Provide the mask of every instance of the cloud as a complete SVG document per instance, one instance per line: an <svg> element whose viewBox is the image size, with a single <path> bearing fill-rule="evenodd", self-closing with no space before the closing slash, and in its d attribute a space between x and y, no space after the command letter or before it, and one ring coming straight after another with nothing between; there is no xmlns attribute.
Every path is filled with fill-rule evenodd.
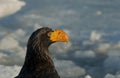
<svg viewBox="0 0 120 78"><path fill-rule="evenodd" d="M19 42L12 37L7 37L3 38L0 42L0 49L2 50L7 49L11 49L16 48L19 44Z"/></svg>
<svg viewBox="0 0 120 78"><path fill-rule="evenodd" d="M1 68L0 73L0 78L14 78L18 73L18 72L21 68L21 67L14 65L16 66L6 66L0 65L0 70ZM3 73L4 73L4 74L3 75Z"/></svg>
<svg viewBox="0 0 120 78"><path fill-rule="evenodd" d="M95 41L99 41L101 39L102 35L101 34L96 32L97 31L92 31L90 36L90 40L94 42Z"/></svg>
<svg viewBox="0 0 120 78"><path fill-rule="evenodd" d="M120 41L112 47L115 47L113 48L120 49Z"/></svg>
<svg viewBox="0 0 120 78"><path fill-rule="evenodd" d="M97 50L100 54L101 53L105 54L111 49L112 45L108 43L100 43L97 48Z"/></svg>
<svg viewBox="0 0 120 78"><path fill-rule="evenodd" d="M110 56L104 61L103 65L104 63L104 67L107 73L108 72L113 73L120 70L120 57L118 56L112 56L114 57Z"/></svg>
<svg viewBox="0 0 120 78"><path fill-rule="evenodd" d="M120 78L120 73L119 72L114 75L109 73L107 74L106 74L104 78Z"/></svg>
<svg viewBox="0 0 120 78"><path fill-rule="evenodd" d="M34 28L34 30L36 30L43 27L44 26L39 25L41 24L35 23Z"/></svg>
<svg viewBox="0 0 120 78"><path fill-rule="evenodd" d="M3 35L5 36L1 38L3 39L0 40L0 49L3 50L13 49L19 46L19 41L22 41L23 36L25 40L26 38L25 33L26 35L25 31L21 30L23 29L19 29L13 32L5 32L7 33Z"/></svg>
<svg viewBox="0 0 120 78"><path fill-rule="evenodd" d="M103 14L103 12L99 10L97 12L96 10L96 15L98 15L98 16Z"/></svg>
<svg viewBox="0 0 120 78"><path fill-rule="evenodd" d="M80 51L76 51L74 55L75 57L80 58L93 58L97 55L92 51L83 51L85 52Z"/></svg>
<svg viewBox="0 0 120 78"><path fill-rule="evenodd" d="M16 65L14 64L18 65L22 65L24 60L25 55L26 53L25 54L26 50L26 49L23 48L19 46L14 49L10 49L12 50L9 49L9 50L0 51L0 64L5 65Z"/></svg>
<svg viewBox="0 0 120 78"><path fill-rule="evenodd" d="M101 53L106 54L109 52L111 52L112 49L112 51L115 50L120 49L120 42L119 41L116 43L105 43L103 42L102 44L102 42L96 45L98 46L95 48L97 52ZM118 52L118 54L119 54L119 53ZM113 55L114 55L114 54L113 53Z"/></svg>
<svg viewBox="0 0 120 78"><path fill-rule="evenodd" d="M26 50L23 46L22 47L20 43L24 42L23 37L26 41L27 37L26 39L26 33L21 29L19 29L13 32L10 32L5 34L0 41L0 57L1 59L0 64L11 65L17 64L22 65L23 63L24 58L25 54L25 50Z"/></svg>
<svg viewBox="0 0 120 78"><path fill-rule="evenodd" d="M104 78L117 78L113 75L108 73Z"/></svg>
<svg viewBox="0 0 120 78"><path fill-rule="evenodd" d="M0 18L2 18L9 15L13 14L20 10L25 4L25 2L18 0L0 0Z"/></svg>
<svg viewBox="0 0 120 78"><path fill-rule="evenodd" d="M58 18L50 17L48 17L44 15L40 14L35 14L31 12L27 13L29 14L25 14L21 16L18 17L20 18L16 17L20 23L24 23L26 25L24 26L31 27L36 26L36 24L42 26L50 26L48 27L55 26L55 27L63 24L62 23Z"/></svg>
<svg viewBox="0 0 120 78"><path fill-rule="evenodd" d="M85 78L93 78L89 75L86 75Z"/></svg>
<svg viewBox="0 0 120 78"><path fill-rule="evenodd" d="M86 72L85 69L78 66L73 63L72 61L68 60L53 60L55 61L55 65L60 75L60 76L64 78L65 77L78 77L84 75L85 75Z"/></svg>
<svg viewBox="0 0 120 78"><path fill-rule="evenodd" d="M120 53L119 49L117 50L118 49L109 51L110 52L106 54L110 57L120 57Z"/></svg>

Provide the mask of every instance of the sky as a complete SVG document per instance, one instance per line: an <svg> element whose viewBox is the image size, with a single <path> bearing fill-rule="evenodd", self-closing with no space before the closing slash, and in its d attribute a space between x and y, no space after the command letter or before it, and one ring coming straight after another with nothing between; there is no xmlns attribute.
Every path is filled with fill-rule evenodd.
<svg viewBox="0 0 120 78"><path fill-rule="evenodd" d="M24 60L26 52L26 45L29 38L32 33L33 32L37 29L43 27L49 27L53 29L61 29L65 31L69 36L70 40L68 44L60 43L56 43L50 46L49 49L52 54L52 57L54 61L57 70L61 77L62 78L120 78L120 30L120 8L119 10L120 5L120 1L118 0L0 0L0 70L0 78L12 78L16 76L19 72L24 62Z"/></svg>

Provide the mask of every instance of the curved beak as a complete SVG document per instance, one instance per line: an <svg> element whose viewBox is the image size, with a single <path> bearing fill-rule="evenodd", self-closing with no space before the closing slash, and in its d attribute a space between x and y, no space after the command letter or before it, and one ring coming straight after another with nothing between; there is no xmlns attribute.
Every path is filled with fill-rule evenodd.
<svg viewBox="0 0 120 78"><path fill-rule="evenodd" d="M50 40L54 42L68 42L69 40L67 33L62 30L57 29L52 32L50 32L49 36L50 34Z"/></svg>

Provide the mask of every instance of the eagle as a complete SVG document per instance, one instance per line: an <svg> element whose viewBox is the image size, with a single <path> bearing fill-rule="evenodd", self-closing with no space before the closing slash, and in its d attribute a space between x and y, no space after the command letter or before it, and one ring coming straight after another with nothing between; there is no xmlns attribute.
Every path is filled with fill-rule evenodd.
<svg viewBox="0 0 120 78"><path fill-rule="evenodd" d="M52 59L51 54L49 51L49 49L48 49L50 45L56 42L68 42L69 40L67 33L62 30L58 29L52 30L51 28L47 27L42 27L44 28L40 28L33 32L28 41L27 45L27 49L24 63L22 68L21 69L20 73L14 78L60 78L60 77L55 67L54 63Z"/></svg>

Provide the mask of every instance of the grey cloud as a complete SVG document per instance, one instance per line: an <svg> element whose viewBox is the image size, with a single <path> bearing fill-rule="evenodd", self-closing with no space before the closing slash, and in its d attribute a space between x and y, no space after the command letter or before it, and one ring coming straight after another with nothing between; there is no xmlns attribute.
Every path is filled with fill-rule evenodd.
<svg viewBox="0 0 120 78"><path fill-rule="evenodd" d="M0 18L2 18L9 15L13 14L20 10L25 4L25 2L17 0L1 0L0 3L0 7L1 5L0 10ZM7 10L6 11L6 9L7 9Z"/></svg>

